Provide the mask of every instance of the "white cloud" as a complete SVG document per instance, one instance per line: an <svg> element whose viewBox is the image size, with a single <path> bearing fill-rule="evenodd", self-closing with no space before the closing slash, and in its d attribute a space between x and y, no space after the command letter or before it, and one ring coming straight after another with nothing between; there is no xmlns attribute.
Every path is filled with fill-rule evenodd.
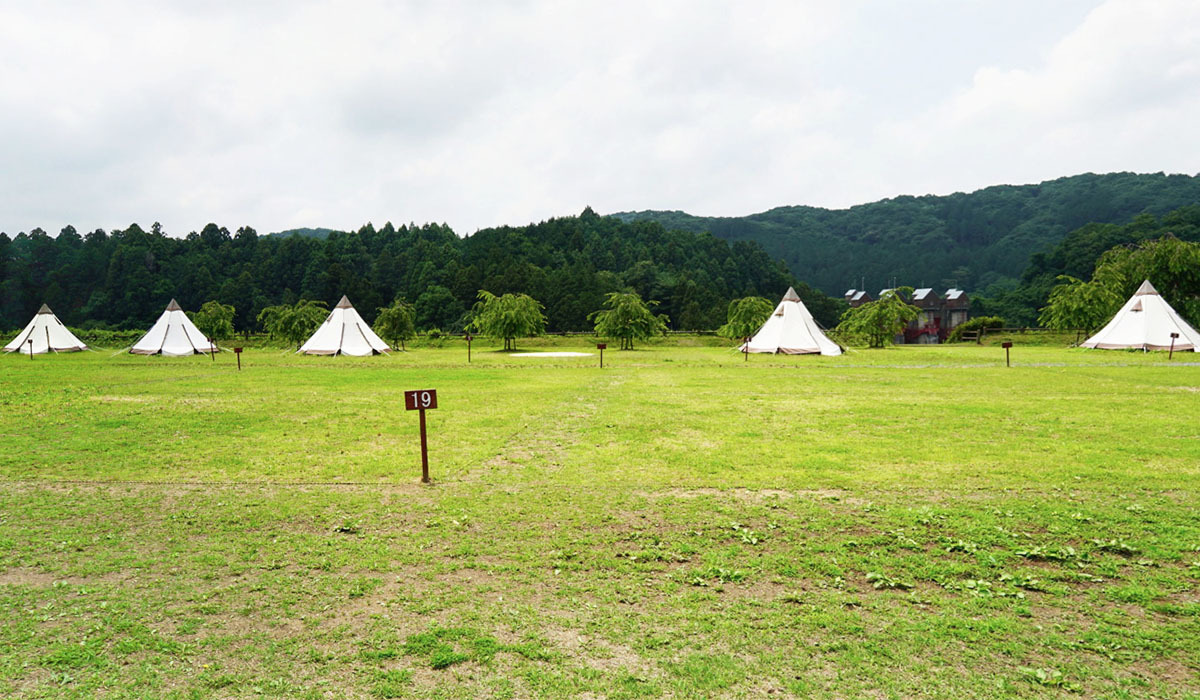
<svg viewBox="0 0 1200 700"><path fill-rule="evenodd" d="M1188 172L1197 168L1194 156L1200 143L1190 122L1200 106L1200 93L1195 92L1200 46L1200 5L1188 0L1112 0L1094 9L1078 27L1057 41L1043 63L1027 70L982 65L968 87L917 116L890 124L878 137L885 143L908 144L907 155L917 165L918 179L933 190L965 189L1000 182L1024 182L1088 170L1099 171L1122 170Z"/></svg>
<svg viewBox="0 0 1200 700"><path fill-rule="evenodd" d="M1093 0L978 2L932 0L895 7L876 3L562 2L522 0L501 3L363 2L21 4L0 2L0 230L115 227L158 220L179 236L210 221L268 231L297 226L445 220L463 234L488 225L519 224L583 209L680 208L707 214L742 214L784 204L848 205L898 193L967 189L1008 180L1032 181L1092 169L1182 170L1198 144L1185 124L1198 107L1193 86L1200 70L1197 7L1191 1L1097 3Z"/></svg>

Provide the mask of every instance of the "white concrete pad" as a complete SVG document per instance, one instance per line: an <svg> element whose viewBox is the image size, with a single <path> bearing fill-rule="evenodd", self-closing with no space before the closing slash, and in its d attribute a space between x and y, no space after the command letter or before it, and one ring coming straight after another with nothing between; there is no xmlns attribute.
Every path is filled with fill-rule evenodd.
<svg viewBox="0 0 1200 700"><path fill-rule="evenodd" d="M576 352L558 351L552 352L532 352L514 353L509 356L516 357L583 357L592 356L593 353Z"/></svg>

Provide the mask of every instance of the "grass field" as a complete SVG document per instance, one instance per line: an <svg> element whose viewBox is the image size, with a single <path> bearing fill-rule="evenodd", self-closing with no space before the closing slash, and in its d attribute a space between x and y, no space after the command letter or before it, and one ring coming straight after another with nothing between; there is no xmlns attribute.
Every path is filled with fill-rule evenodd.
<svg viewBox="0 0 1200 700"><path fill-rule="evenodd" d="M853 352L840 358L742 356L703 338L678 343L590 358L519 358L477 347L469 366L460 340L376 358L309 358L267 349L247 350L239 373L232 357L150 358L104 352L0 359L0 697L812 697L816 698L1019 697L1200 698L1200 357L1016 346L1011 369L997 346L915 347ZM433 485L420 485L416 414L403 411L403 390L437 388L440 407L428 414ZM579 339L522 343L523 351L549 343L586 350Z"/></svg>

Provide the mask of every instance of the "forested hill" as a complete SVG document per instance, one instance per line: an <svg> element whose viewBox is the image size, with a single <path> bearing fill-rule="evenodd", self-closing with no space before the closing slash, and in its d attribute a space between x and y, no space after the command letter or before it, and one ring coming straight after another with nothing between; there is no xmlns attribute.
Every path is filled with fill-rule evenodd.
<svg viewBox="0 0 1200 700"><path fill-rule="evenodd" d="M297 228L266 234L267 237L283 237L294 236L318 238L324 239L335 230L326 228Z"/></svg>
<svg viewBox="0 0 1200 700"><path fill-rule="evenodd" d="M975 192L938 196L904 196L840 210L801 206L782 207L743 217L699 217L676 211L625 212L612 215L625 221L652 220L671 228L710 232L722 239L759 242L771 256L783 259L793 274L829 294L839 295L848 288L864 286L870 291L890 286L893 279L900 284L943 287L956 286L972 291L983 291L993 284L1013 284L1022 275L1033 253L1049 250L1069 232L1089 223L1124 223L1143 211L1160 216L1181 206L1200 203L1200 176L1119 173L1075 175L1033 185L989 187Z"/></svg>
<svg viewBox="0 0 1200 700"><path fill-rule="evenodd" d="M751 294L777 299L793 284L822 324L835 325L841 302L808 289L754 243L722 241L707 234L668 230L655 222L626 223L588 211L579 216L554 219L529 226L486 229L464 239L443 225L363 227L355 232L330 232L324 237L307 235L261 236L247 226L232 232L213 223L183 238L169 236L156 224L148 231L135 224L122 231L97 230L82 236L71 226L52 236L39 229L13 237L0 233L0 330L23 327L42 302L48 303L66 324L87 327L148 328L173 296L188 311L212 299L235 306L237 330L254 330L260 309L305 298L333 304L345 293L368 321L399 295L416 304L418 328L459 332L478 291L528 293L545 305L550 330L591 330L587 315L601 307L605 293L631 287L669 316L673 329L713 329L725 322L728 301Z"/></svg>
<svg viewBox="0 0 1200 700"><path fill-rule="evenodd" d="M1046 305L1052 288L1059 283L1059 275L1066 275L1084 280L1091 279L1098 260L1105 252L1117 246L1132 246L1169 235L1184 241L1200 242L1200 205L1190 205L1173 211L1160 218L1143 212L1124 224L1088 224L1069 233L1048 251L1035 253L1023 274L1021 284L1015 288L995 292L985 297L973 296L973 311L978 314L1000 316L1011 326L1031 326L1037 323L1040 309ZM1200 271L1192 271L1192 279L1200 278Z"/></svg>

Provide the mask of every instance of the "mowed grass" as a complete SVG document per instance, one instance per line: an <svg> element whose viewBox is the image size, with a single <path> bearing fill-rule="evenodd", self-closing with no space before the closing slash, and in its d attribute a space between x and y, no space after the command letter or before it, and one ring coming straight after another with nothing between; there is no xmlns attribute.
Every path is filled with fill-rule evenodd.
<svg viewBox="0 0 1200 700"><path fill-rule="evenodd" d="M523 359L476 346L470 366L461 342L376 358L308 358L266 349L247 350L240 374L232 358L147 358L104 352L0 359L0 695L34 697L898 697L1200 697L1200 370L1194 356L1015 347L1009 369L999 348L968 346L857 351L838 358L750 356L689 340L604 357ZM428 413L433 485L421 485L416 413L403 411L403 390L437 388L440 407ZM522 349L587 349L582 341L523 342Z"/></svg>

